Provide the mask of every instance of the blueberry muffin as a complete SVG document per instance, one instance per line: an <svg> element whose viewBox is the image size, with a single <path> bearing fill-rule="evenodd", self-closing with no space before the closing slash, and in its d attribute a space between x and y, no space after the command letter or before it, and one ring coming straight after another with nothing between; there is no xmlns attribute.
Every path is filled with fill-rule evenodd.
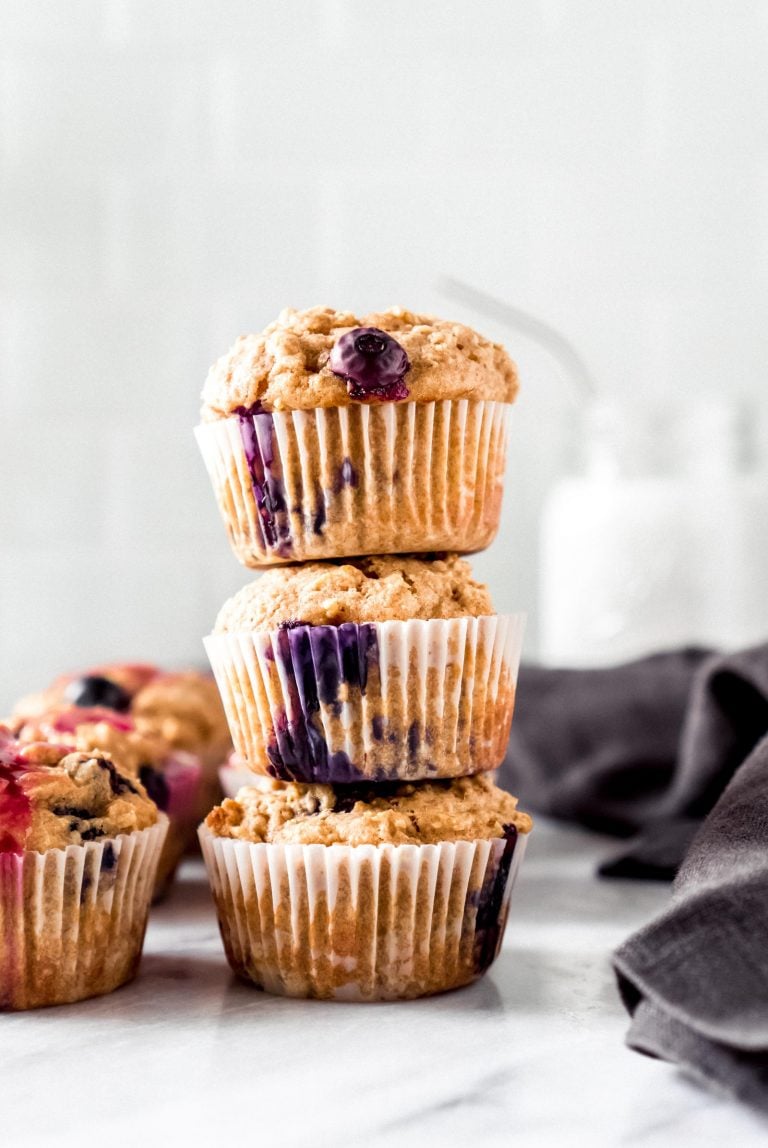
<svg viewBox="0 0 768 1148"><path fill-rule="evenodd" d="M343 784L364 780L416 780L458 776L496 768L504 757L511 723L522 626L520 616L496 616L487 588L473 579L469 565L455 555L433 556L374 556L346 562L325 562L270 570L226 603L205 643L222 696L236 750L252 770L284 780Z"/></svg>
<svg viewBox="0 0 768 1148"><path fill-rule="evenodd" d="M194 817L195 824L199 823L222 796L218 770L233 751L226 717L215 681L210 674L192 670L171 672L159 673L132 697L131 715L140 731L161 736L174 750L193 755L201 762L202 774Z"/></svg>
<svg viewBox="0 0 768 1148"><path fill-rule="evenodd" d="M0 1008L21 1009L65 1003L109 992L132 978L138 967L157 865L168 823L139 781L106 752L83 752L49 742L20 743L6 727L0 726Z"/></svg>
<svg viewBox="0 0 768 1148"><path fill-rule="evenodd" d="M118 760L126 773L140 782L160 810L168 816L169 826L157 871L155 899L168 892L179 863L194 837L200 818L200 790L202 775L200 763L194 755L172 750L163 738L153 733L139 731L131 715L106 708L60 705L27 719L17 715L8 724L21 742L49 740L82 752L103 752Z"/></svg>
<svg viewBox="0 0 768 1148"><path fill-rule="evenodd" d="M83 672L60 675L45 691L22 699L16 706L16 713L26 718L65 704L87 708L102 707L130 716L138 733L160 736L171 750L194 755L203 767L193 820L200 821L221 796L218 775L219 766L228 758L232 748L226 720L216 685L211 675L193 670L167 672L152 664L136 663L110 663Z"/></svg>
<svg viewBox="0 0 768 1148"><path fill-rule="evenodd" d="M506 923L510 894L532 823L528 815L517 810L517 799L495 787L489 778L483 776L438 782L344 787L288 784L270 789L248 788L210 813L200 833L227 957L234 971L267 991L287 995L362 1000L415 998L468 984L483 974L497 956Z"/></svg>
<svg viewBox="0 0 768 1148"><path fill-rule="evenodd" d="M203 390L202 421L196 432L234 552L249 567L369 554L447 550L469 552L489 546L498 528L505 461L508 410L518 391L517 371L504 349L466 326L400 309L364 316L319 307L304 311L286 310L261 334L242 335L210 371Z"/></svg>

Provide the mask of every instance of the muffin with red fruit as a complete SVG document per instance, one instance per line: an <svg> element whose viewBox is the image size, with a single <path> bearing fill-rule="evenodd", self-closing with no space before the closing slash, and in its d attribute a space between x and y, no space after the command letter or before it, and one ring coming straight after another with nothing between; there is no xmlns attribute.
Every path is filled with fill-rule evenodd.
<svg viewBox="0 0 768 1148"><path fill-rule="evenodd" d="M129 717L138 733L162 737L171 751L194 755L202 767L193 819L200 821L221 796L217 772L231 752L232 746L226 719L217 688L211 675L195 670L165 671L152 664L134 663L109 663L84 672L63 674L41 692L21 699L14 712L26 718L66 704L82 708L105 708Z"/></svg>
<svg viewBox="0 0 768 1148"><path fill-rule="evenodd" d="M20 743L6 727L0 726L0 1009L22 1009L66 1003L110 992L132 978L138 967L158 863L168 822L136 778L108 753L78 751L52 741Z"/></svg>
<svg viewBox="0 0 768 1148"><path fill-rule="evenodd" d="M235 555L248 567L359 555L448 550L469 552L485 548L496 534L500 513L509 409L518 391L517 371L503 348L464 325L397 309L364 316L318 307L306 311L286 310L263 333L243 336L210 370L203 392L202 421L196 432Z"/></svg>
<svg viewBox="0 0 768 1148"><path fill-rule="evenodd" d="M200 804L201 764L192 754L172 750L159 735L139 730L131 715L101 706L71 706L64 704L27 718L18 715L8 721L13 733L22 744L48 741L81 753L99 753L108 755L120 763L125 774L140 784L162 813L167 815L169 826L157 868L155 888L155 900L164 895L169 889L179 863L195 835Z"/></svg>

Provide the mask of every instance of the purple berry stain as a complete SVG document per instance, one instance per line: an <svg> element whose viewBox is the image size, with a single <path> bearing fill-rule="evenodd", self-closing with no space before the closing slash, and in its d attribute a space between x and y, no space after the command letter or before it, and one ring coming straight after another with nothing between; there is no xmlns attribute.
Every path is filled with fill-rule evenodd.
<svg viewBox="0 0 768 1148"><path fill-rule="evenodd" d="M489 882L484 885L480 893L476 922L475 953L475 966L478 974L484 973L493 962L497 954L505 921L502 917L502 908L511 865L518 837L517 827L512 824L503 826L505 844L497 867Z"/></svg>
<svg viewBox="0 0 768 1148"><path fill-rule="evenodd" d="M274 449L274 425L271 413L264 410L259 402L249 408L241 407L235 412L239 422L241 440L251 479L252 487L266 546L280 554L287 554L291 547L290 517L279 462Z"/></svg>
<svg viewBox="0 0 768 1148"><path fill-rule="evenodd" d="M329 366L333 373L345 379L350 397L359 400L401 401L408 397L409 391L405 383L405 376L410 367L410 361L404 348L389 334L375 327L360 327L347 332L339 338L330 353Z"/></svg>
<svg viewBox="0 0 768 1148"><path fill-rule="evenodd" d="M271 775L286 780L300 780L341 783L359 780L362 774L343 751L330 753L320 723L314 720L322 705L331 706L337 703L342 684L365 693L369 668L378 661L378 644L376 628L373 624L345 623L339 626L320 625L314 626L291 620L280 627L273 647L275 660L279 664L285 688L291 699L291 719L283 710L275 716L275 740L268 748Z"/></svg>
<svg viewBox="0 0 768 1148"><path fill-rule="evenodd" d="M169 805L169 786L162 772L158 770L150 763L144 763L139 766L139 778L151 800L155 803L162 812L167 812Z"/></svg>

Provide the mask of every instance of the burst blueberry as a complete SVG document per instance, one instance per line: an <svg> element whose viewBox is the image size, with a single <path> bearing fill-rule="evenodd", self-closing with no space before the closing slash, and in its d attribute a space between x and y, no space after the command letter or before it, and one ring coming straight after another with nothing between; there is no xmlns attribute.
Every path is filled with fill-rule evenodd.
<svg viewBox="0 0 768 1148"><path fill-rule="evenodd" d="M149 796L155 803L161 811L167 811L169 806L169 789L167 781L162 772L156 769L150 763L144 763L139 766L139 778Z"/></svg>
<svg viewBox="0 0 768 1148"><path fill-rule="evenodd" d="M120 712L126 712L130 709L131 701L131 695L117 683L106 677L99 675L87 675L71 682L67 687L65 693L65 700L79 708L102 707Z"/></svg>
<svg viewBox="0 0 768 1148"><path fill-rule="evenodd" d="M407 398L409 393L404 378L411 366L406 351L391 335L375 327L360 327L343 334L332 348L329 359L331 372L345 379L350 397L357 399L377 399L387 401L399 401Z"/></svg>

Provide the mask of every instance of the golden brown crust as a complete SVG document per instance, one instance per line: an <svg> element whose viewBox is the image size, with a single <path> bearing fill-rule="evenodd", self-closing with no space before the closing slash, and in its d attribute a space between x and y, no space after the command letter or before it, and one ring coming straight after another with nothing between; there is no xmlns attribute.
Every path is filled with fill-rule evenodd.
<svg viewBox="0 0 768 1148"><path fill-rule="evenodd" d="M213 365L204 385L202 414L203 422L229 416L240 407L250 407L259 401L267 410L304 410L319 407L347 406L356 401L350 398L345 381L331 371L326 362L333 346L346 331L359 327L376 327L391 334L407 352L411 364L406 379L410 400L423 403L447 399L467 399L513 402L518 390L517 370L502 346L489 341L467 326L397 308L360 317L321 306L304 311L287 309L260 334L240 335L231 350Z"/></svg>
<svg viewBox="0 0 768 1148"><path fill-rule="evenodd" d="M273 628L288 621L300 621L311 625L373 622L491 615L495 613L487 587L473 579L470 564L453 554L432 560L404 555L387 555L333 562L315 563L269 570L223 605L216 622L214 633L246 632Z"/></svg>
<svg viewBox="0 0 768 1148"><path fill-rule="evenodd" d="M159 675L134 695L130 713L140 732L160 737L173 748L196 754L202 758L206 766L217 767L226 759L231 750L231 740L220 696L214 680L211 676L193 670Z"/></svg>
<svg viewBox="0 0 768 1148"><path fill-rule="evenodd" d="M514 825L519 832L529 833L532 823L530 816L517 810L517 798L497 788L489 778L480 775L448 782L356 787L288 784L280 789L244 788L235 800L227 800L209 814L205 824L214 835L253 842L311 844L429 844L444 841L485 839L503 837L507 826Z"/></svg>

